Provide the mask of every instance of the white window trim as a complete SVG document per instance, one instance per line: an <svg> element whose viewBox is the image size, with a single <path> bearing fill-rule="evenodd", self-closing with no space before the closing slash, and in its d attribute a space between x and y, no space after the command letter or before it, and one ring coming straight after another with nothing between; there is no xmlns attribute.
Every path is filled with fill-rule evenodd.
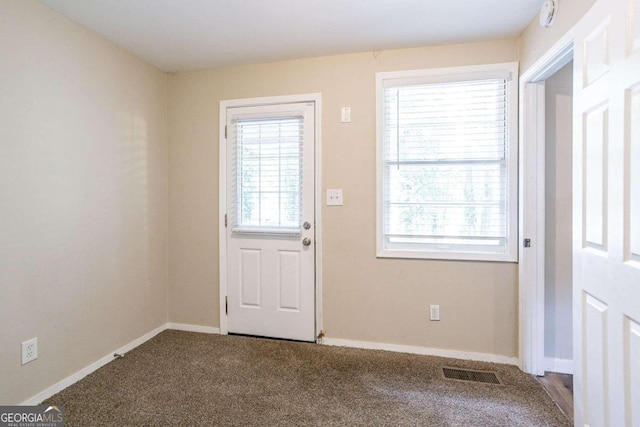
<svg viewBox="0 0 640 427"><path fill-rule="evenodd" d="M518 248L518 62L483 65L376 73L376 160L377 180L376 195L377 199L376 216L377 257L384 258L463 260L510 262L517 262ZM489 253L450 251L444 252L417 250L387 249L384 244L384 202L383 198L384 158L383 124L384 104L384 83L391 81L395 84L450 82L504 76L508 76L508 109L509 113L508 170L508 216L508 239L505 253Z"/></svg>

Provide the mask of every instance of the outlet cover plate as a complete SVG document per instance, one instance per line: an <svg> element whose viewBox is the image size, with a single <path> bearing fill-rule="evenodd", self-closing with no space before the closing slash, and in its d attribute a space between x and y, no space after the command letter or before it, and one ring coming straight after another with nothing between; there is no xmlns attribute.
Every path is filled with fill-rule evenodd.
<svg viewBox="0 0 640 427"><path fill-rule="evenodd" d="M342 206L343 204L343 193L342 189L327 189L326 192L326 202L327 206Z"/></svg>
<svg viewBox="0 0 640 427"><path fill-rule="evenodd" d="M36 337L22 343L22 363L23 365L37 359L38 355L37 342L37 337Z"/></svg>

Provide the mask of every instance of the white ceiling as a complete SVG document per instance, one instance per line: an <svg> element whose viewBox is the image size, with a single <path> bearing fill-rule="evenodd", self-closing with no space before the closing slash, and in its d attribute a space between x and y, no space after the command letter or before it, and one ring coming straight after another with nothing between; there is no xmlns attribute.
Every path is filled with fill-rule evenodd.
<svg viewBox="0 0 640 427"><path fill-rule="evenodd" d="M544 0L39 0L60 13L85 26L164 71L186 70L336 54L517 37L536 15Z"/></svg>

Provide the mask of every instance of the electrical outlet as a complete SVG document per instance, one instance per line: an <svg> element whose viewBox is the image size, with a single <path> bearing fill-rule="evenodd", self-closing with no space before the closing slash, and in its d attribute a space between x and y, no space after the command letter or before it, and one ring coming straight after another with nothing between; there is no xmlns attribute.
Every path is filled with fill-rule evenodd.
<svg viewBox="0 0 640 427"><path fill-rule="evenodd" d="M349 107L342 107L341 110L341 122L343 123L347 123L351 122L351 108Z"/></svg>
<svg viewBox="0 0 640 427"><path fill-rule="evenodd" d="M326 191L327 199L326 204L329 206L342 206L343 204L343 193L342 189L327 189Z"/></svg>
<svg viewBox="0 0 640 427"><path fill-rule="evenodd" d="M22 363L23 365L37 359L38 355L37 344L37 337L36 337L22 343Z"/></svg>
<svg viewBox="0 0 640 427"><path fill-rule="evenodd" d="M439 305L430 305L430 320L433 321L439 321L440 319L440 310Z"/></svg>

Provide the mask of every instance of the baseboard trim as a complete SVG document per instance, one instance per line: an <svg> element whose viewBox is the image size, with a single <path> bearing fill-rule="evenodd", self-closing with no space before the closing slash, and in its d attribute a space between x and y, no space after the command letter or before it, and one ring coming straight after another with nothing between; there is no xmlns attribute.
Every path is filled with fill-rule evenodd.
<svg viewBox="0 0 640 427"><path fill-rule="evenodd" d="M323 345L358 348L366 349L381 350L404 353L434 356L460 359L513 365L518 366L518 358L484 353L469 352L423 347L371 342L358 341L325 337L321 340Z"/></svg>
<svg viewBox="0 0 640 427"><path fill-rule="evenodd" d="M124 354L147 341L163 331L167 329L167 323L136 339L114 351L109 352L108 354L86 367L67 377L59 382L26 400L19 405L36 405L82 379L113 360L114 360L114 353Z"/></svg>
<svg viewBox="0 0 640 427"><path fill-rule="evenodd" d="M573 375L573 359L564 359L545 357L544 364L546 372L552 372L557 373L568 374Z"/></svg>
<svg viewBox="0 0 640 427"><path fill-rule="evenodd" d="M36 405L82 379L113 360L113 353L123 354L142 344L167 329L212 334L220 334L220 328L214 327L176 323L166 323L114 351L110 352L106 355L88 366L69 376L50 387L24 401L19 405ZM506 364L518 366L518 358L491 354L459 351L424 347L350 340L324 337L321 343L324 345L388 351L404 353L424 355ZM572 360L545 358L545 369L548 371L571 374L573 370L573 364Z"/></svg>
<svg viewBox="0 0 640 427"><path fill-rule="evenodd" d="M178 323L167 323L167 329L177 330L182 331L195 332L211 334L220 334L220 328L215 327L195 325Z"/></svg>

